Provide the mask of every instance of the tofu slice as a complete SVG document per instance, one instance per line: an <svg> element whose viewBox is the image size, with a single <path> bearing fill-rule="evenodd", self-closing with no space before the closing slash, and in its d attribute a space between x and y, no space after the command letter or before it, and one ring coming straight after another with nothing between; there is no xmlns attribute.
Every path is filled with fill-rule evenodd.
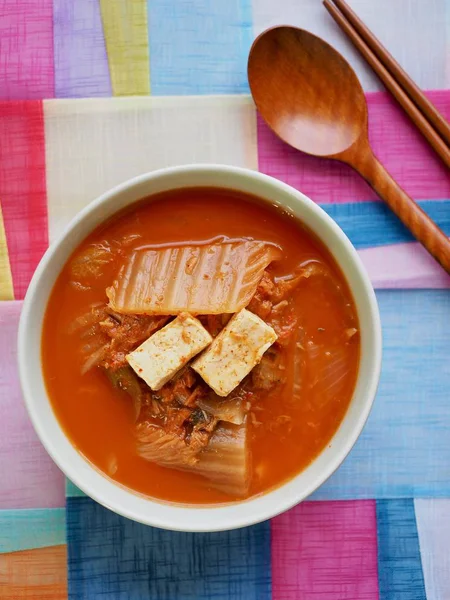
<svg viewBox="0 0 450 600"><path fill-rule="evenodd" d="M212 337L199 321L187 313L180 313L177 318L151 336L135 350L126 356L126 359L137 375L143 379L151 389L157 391L166 383L184 366L196 355L212 342Z"/></svg>
<svg viewBox="0 0 450 600"><path fill-rule="evenodd" d="M226 326L214 340L208 349L197 359L193 362L192 367L219 396L227 396L260 361L264 353L277 339L275 331L260 318L250 311L243 309L232 317Z"/></svg>

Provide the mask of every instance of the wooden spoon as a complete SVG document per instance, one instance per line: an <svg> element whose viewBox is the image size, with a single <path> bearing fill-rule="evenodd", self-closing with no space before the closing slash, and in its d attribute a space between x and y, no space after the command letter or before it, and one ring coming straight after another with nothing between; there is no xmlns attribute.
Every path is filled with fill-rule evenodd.
<svg viewBox="0 0 450 600"><path fill-rule="evenodd" d="M326 42L307 31L292 27L282 26L266 30L253 42L248 61L248 77L251 91L257 108L268 125L281 139L295 148L311 155L337 160L346 163L359 172L380 197L384 200L405 225L449 274L450 272L450 241L444 233L396 182L375 157L369 144L367 108L364 92L356 75L344 58Z"/></svg>

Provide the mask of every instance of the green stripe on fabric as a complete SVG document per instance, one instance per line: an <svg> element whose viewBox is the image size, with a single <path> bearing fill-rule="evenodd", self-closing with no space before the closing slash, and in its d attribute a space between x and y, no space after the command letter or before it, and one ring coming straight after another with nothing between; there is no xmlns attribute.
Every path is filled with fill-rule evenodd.
<svg viewBox="0 0 450 600"><path fill-rule="evenodd" d="M54 508L50 509L38 509L4 510L0 510L0 553L5 553L61 545L66 544L66 521L64 508Z"/></svg>
<svg viewBox="0 0 450 600"><path fill-rule="evenodd" d="M66 497L86 497L86 496L82 490L81 490L74 484L68 479L66 479Z"/></svg>

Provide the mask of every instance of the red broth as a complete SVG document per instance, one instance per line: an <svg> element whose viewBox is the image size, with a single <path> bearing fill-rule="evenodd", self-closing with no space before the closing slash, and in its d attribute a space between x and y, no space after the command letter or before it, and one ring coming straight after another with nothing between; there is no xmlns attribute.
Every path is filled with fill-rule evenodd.
<svg viewBox="0 0 450 600"><path fill-rule="evenodd" d="M314 260L325 267L327 275L307 278L294 292L295 313L301 328L301 335L290 342L289 355L299 359L287 362L285 382L270 392L253 394L248 422L249 443L252 459L249 497L266 492L298 474L327 446L342 421L351 400L357 376L360 348L356 308L345 280L326 248L307 230L292 217L281 210L239 192L212 188L197 188L168 192L153 197L151 202L144 200L110 219L88 236L74 254L94 242L118 240L126 236L140 235L137 246L204 241L221 236L234 239L247 238L274 243L282 249L282 259L271 265L272 276L290 276L300 266ZM43 372L51 404L66 434L78 451L107 476L138 493L166 501L186 503L217 503L234 501L238 499L212 488L200 475L173 470L147 461L137 455L134 433L135 426L132 403L124 392L113 388L98 366L81 375L83 339L73 333L73 321L87 312L92 304L106 302L105 289L112 283L120 266L119 261L108 264L89 281L88 289L76 289L71 283L70 260L58 277L49 299L42 335Z"/></svg>

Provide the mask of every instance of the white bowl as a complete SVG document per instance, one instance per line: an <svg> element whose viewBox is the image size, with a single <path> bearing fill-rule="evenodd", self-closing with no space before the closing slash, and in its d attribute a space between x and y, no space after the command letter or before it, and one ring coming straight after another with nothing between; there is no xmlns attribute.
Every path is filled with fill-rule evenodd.
<svg viewBox="0 0 450 600"><path fill-rule="evenodd" d="M270 518L294 506L315 491L340 465L358 438L369 414L378 384L381 364L381 332L378 308L372 285L355 249L337 224L320 208L304 195L289 186L258 172L222 165L196 165L164 169L137 177L109 191L91 203L76 216L63 233L48 249L35 272L24 301L19 328L18 351L20 379L27 408L36 432L51 457L72 482L98 502L117 513L145 524L173 530L194 531L217 531L247 526ZM318 236L331 252L349 284L357 308L361 338L361 355L358 379L350 406L338 430L325 450L303 471L285 484L263 495L237 503L207 507L171 504L143 497L116 484L98 471L71 445L53 411L45 387L41 364L41 335L44 315L51 290L59 273L74 249L99 224L122 208L148 195L172 189L198 186L214 186L247 192L281 206L292 213Z"/></svg>

